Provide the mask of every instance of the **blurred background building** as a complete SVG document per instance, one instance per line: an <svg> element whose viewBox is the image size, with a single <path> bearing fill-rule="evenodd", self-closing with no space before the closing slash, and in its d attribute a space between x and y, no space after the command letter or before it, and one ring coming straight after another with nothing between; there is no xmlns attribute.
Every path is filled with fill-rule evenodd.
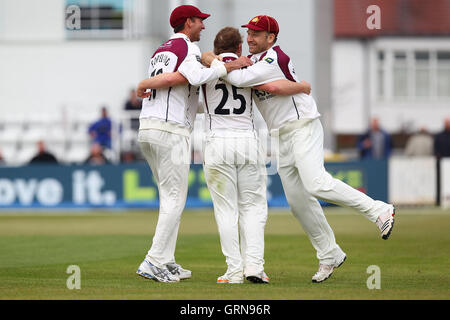
<svg viewBox="0 0 450 320"><path fill-rule="evenodd" d="M136 142L137 133L135 121L140 109L125 106L137 103L129 94L139 81L147 76L148 62L154 50L172 34L168 21L171 10L181 4L192 4L213 15L206 22L199 46L203 51L211 50L215 34L224 26L238 27L260 13L275 17L280 25L279 45L290 55L300 78L310 82L321 113L325 131L325 146L329 152L341 152L346 158L357 158L357 139L369 129L372 118L376 117L381 127L392 136L393 152L401 152L410 134L422 128L433 134L442 130L445 116L450 116L450 9L450 0L280 0L276 1L262 0L247 1L227 0L168 1L152 0L1 0L0 5L0 150L6 164L19 165L27 163L37 151L37 141L43 141L61 163L82 163L88 158L92 141L87 129L100 117L101 108L106 108L111 119L111 148L104 152L112 162L135 157L122 154L139 153ZM367 22L371 14L366 11L371 4L380 7L380 29L369 29ZM201 134L202 123L199 117L194 136ZM248 47L244 43L244 54L248 54ZM265 124L259 119L260 129Z"/></svg>
<svg viewBox="0 0 450 320"><path fill-rule="evenodd" d="M130 91L139 81L147 76L148 62L155 49L173 33L168 22L171 10L181 4L192 4L213 15L205 22L206 27L199 45L202 50L211 50L215 34L223 27L229 25L237 27L248 22L254 15L267 14L276 17L281 29L279 44L291 55L300 76L312 83L325 120L331 123L331 89L332 1L317 1L311 0L297 1L285 0L276 2L265 0L244 2L235 0L210 1L80 0L51 0L38 2L31 0L1 0L0 5L0 91L1 147L5 161L12 165L26 163L36 151L36 141L43 140L62 163L80 163L88 157L90 140L88 127L99 118L101 107L106 107L112 120L112 161L118 161L122 152L136 148L136 130L127 119L135 117L140 111L124 110ZM201 119L195 133L201 132ZM244 53L248 54L248 47L244 44ZM78 16L81 23L75 24Z"/></svg>
<svg viewBox="0 0 450 320"><path fill-rule="evenodd" d="M367 130L372 117L377 117L383 128L393 136L394 148L402 149L409 135L424 128L435 134L443 128L444 118L450 116L450 1L446 0L423 1L419 0L391 0L387 1L365 0L334 0L334 33L332 71L333 130L337 138L337 144L340 149L353 148L355 144L355 136ZM368 29L366 22L370 15L366 10L371 5L378 5L380 9L380 29Z"/></svg>

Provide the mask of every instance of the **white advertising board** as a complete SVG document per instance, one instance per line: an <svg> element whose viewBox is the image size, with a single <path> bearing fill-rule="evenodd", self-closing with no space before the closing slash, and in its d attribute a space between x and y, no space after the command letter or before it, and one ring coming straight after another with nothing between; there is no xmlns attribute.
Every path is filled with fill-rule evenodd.
<svg viewBox="0 0 450 320"><path fill-rule="evenodd" d="M389 164L388 182L389 188L389 202L401 205L431 205L435 204L436 198L436 181L437 177L436 168L436 161L434 157L390 157ZM450 196L450 187L448 193Z"/></svg>
<svg viewBox="0 0 450 320"><path fill-rule="evenodd" d="M450 158L444 158L442 159L441 160L441 172L440 176L441 182L441 206L444 208L450 208Z"/></svg>

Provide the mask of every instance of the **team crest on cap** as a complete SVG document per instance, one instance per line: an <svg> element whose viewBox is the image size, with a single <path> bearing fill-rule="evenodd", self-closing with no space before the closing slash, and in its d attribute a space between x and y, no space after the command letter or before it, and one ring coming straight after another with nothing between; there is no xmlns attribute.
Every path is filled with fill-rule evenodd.
<svg viewBox="0 0 450 320"><path fill-rule="evenodd" d="M257 23L259 21L259 17L256 17L252 19L251 22Z"/></svg>

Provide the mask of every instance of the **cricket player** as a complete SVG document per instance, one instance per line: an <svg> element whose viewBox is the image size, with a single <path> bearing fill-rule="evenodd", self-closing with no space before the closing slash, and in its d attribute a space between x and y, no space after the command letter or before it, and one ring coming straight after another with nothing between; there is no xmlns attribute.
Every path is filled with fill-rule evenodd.
<svg viewBox="0 0 450 320"><path fill-rule="evenodd" d="M204 100L205 123L206 135L204 143L204 169L206 181L213 201L215 218L218 226L222 251L226 258L227 270L225 274L217 279L217 283L242 283L244 278L255 283L269 283L269 278L264 271L264 230L267 218L266 177L265 158L261 149L253 119L254 107L252 96L253 88L244 88L232 86L220 78L202 85ZM225 63L231 62L241 56L242 50L242 37L237 28L227 27L219 31L214 42L214 54L219 55ZM305 92L301 84L294 82L286 81L282 87L287 90L287 86L296 85L299 89L294 92Z"/></svg>
<svg viewBox="0 0 450 320"><path fill-rule="evenodd" d="M324 168L323 129L319 119L320 115L313 97L302 93L287 97L268 93L264 91L254 90L255 101L272 135L278 139L278 170L287 199L293 213L305 230L317 253L319 268L312 278L313 282L322 282L330 277L334 269L340 266L346 258L346 254L337 244L332 230L317 199L356 209L368 219L377 225L383 239L388 239L393 227L395 210L393 205L372 199L363 193L334 178ZM255 17L242 27L248 28L247 41L253 65L247 68L233 71L226 76L224 80L237 87L257 86L262 83L282 78L297 81L292 62L287 54L283 52L279 46L275 46L279 30L278 22L270 16L262 15Z"/></svg>
<svg viewBox="0 0 450 320"><path fill-rule="evenodd" d="M216 221L218 226L222 251L227 261L227 272L217 279L217 283L243 283L244 278L255 283L268 283L269 279L264 270L264 230L267 217L266 178L265 159L262 154L254 124L253 113L252 88L240 88L232 86L219 78L202 85L204 105L206 136L204 146L204 168L206 181L212 197ZM242 37L236 28L226 27L219 31L214 42L214 54L219 55L225 64L238 59L242 51ZM147 89L160 88L186 83L187 79L179 72L174 73L165 73L142 81L138 88L139 95ZM302 92L310 93L310 85L305 82L298 83L284 79L255 87L258 89L270 91L274 94L287 95Z"/></svg>
<svg viewBox="0 0 450 320"><path fill-rule="evenodd" d="M150 61L149 72L149 78L164 72L179 71L188 79L189 83L160 90L155 90L145 95L141 93L143 100L138 138L140 147L150 167L158 187L160 204L159 216L151 248L136 272L140 276L160 282L174 282L191 277L192 272L183 268L175 262L174 256L179 225L187 194L190 157L190 136L198 106L198 93L200 84L225 76L229 71L249 65L248 58L238 59L225 65L216 58L208 69L200 63L201 57L200 49L193 42L200 40L200 33L204 29L203 20L211 16L190 5L183 5L174 9L170 17L170 23L175 33L171 38L157 49Z"/></svg>

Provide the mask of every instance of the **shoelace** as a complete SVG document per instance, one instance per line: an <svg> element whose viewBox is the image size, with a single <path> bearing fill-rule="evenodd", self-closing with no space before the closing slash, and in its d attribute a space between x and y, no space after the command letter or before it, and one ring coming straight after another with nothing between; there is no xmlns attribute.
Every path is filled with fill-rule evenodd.
<svg viewBox="0 0 450 320"><path fill-rule="evenodd" d="M156 276L157 276L170 280L171 278L169 270L157 267L157 266L149 264L149 266L152 270L155 275Z"/></svg>
<svg viewBox="0 0 450 320"><path fill-rule="evenodd" d="M156 276L160 276L167 279L170 279L169 271L167 270L156 267L155 267L153 271L154 272Z"/></svg>
<svg viewBox="0 0 450 320"><path fill-rule="evenodd" d="M182 270L181 266L175 263L173 264L167 265L167 268L170 273L175 274L181 274L181 270Z"/></svg>

